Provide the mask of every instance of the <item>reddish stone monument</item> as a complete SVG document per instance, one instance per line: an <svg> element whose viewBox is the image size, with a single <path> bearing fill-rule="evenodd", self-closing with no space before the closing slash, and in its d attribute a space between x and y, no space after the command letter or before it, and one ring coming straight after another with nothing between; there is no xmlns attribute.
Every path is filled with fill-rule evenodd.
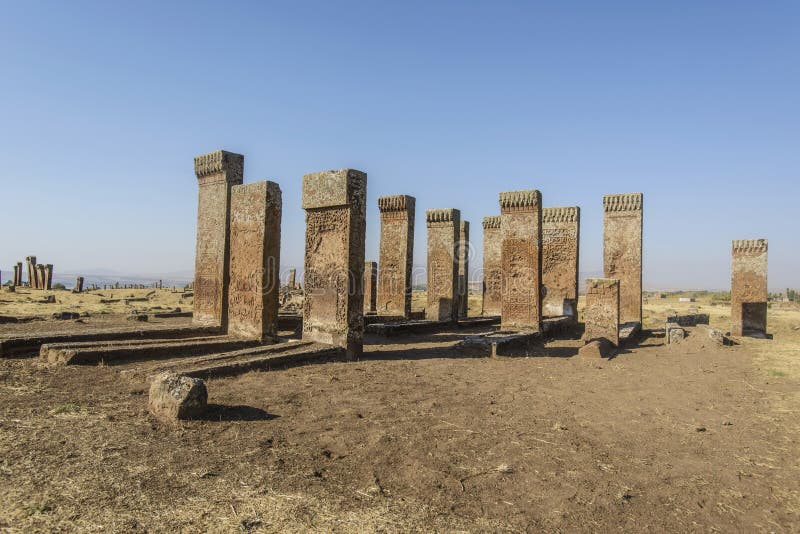
<svg viewBox="0 0 800 534"><path fill-rule="evenodd" d="M620 304L620 283L617 279L597 278L586 279L586 306L584 315L585 329L583 338L586 343L599 340L606 340L615 346L619 346Z"/></svg>
<svg viewBox="0 0 800 534"><path fill-rule="evenodd" d="M466 318L468 314L468 298L469 268L469 222L461 219L459 227L459 235L456 255L458 263L458 283L457 312L459 318Z"/></svg>
<svg viewBox="0 0 800 534"><path fill-rule="evenodd" d="M580 207L551 207L542 209L542 282L544 287L543 296L543 315L548 316L569 316L577 320L578 281L579 265L579 243Z"/></svg>
<svg viewBox="0 0 800 534"><path fill-rule="evenodd" d="M265 340L277 335L277 321L280 285L279 277L281 221L282 204L280 187L277 183L263 181L250 184L233 186L231 190L230 225L230 269L228 334L239 337Z"/></svg>
<svg viewBox="0 0 800 534"><path fill-rule="evenodd" d="M379 196L378 202L381 218L377 292L377 308L381 314L402 316L408 318L411 312L412 271L415 219L415 198L407 195Z"/></svg>
<svg viewBox="0 0 800 534"><path fill-rule="evenodd" d="M604 216L604 273L606 278L618 279L620 283L620 323L642 323L642 238L643 216L643 193L628 193L603 196Z"/></svg>
<svg viewBox="0 0 800 534"><path fill-rule="evenodd" d="M377 277L378 267L376 262L372 261L365 261L364 266L364 313L376 313L377 286Z"/></svg>
<svg viewBox="0 0 800 534"><path fill-rule="evenodd" d="M53 265L54 264L45 264L44 266L43 289L50 290L52 289Z"/></svg>
<svg viewBox="0 0 800 534"><path fill-rule="evenodd" d="M542 251L541 194L538 190L524 190L500 193L501 227L501 263L502 267L501 324L503 329L541 331L541 273Z"/></svg>
<svg viewBox="0 0 800 534"><path fill-rule="evenodd" d="M363 276L365 249L365 231L367 174L356 170L344 169L308 174L303 177L303 207L306 211L305 276L304 288L303 339L345 347L349 359L360 357L363 349Z"/></svg>
<svg viewBox="0 0 800 534"><path fill-rule="evenodd" d="M289 271L288 288L292 290L296 288L296 269L290 269Z"/></svg>
<svg viewBox="0 0 800 534"><path fill-rule="evenodd" d="M35 264L35 273L36 289L45 289L45 266L42 264Z"/></svg>
<svg viewBox="0 0 800 534"><path fill-rule="evenodd" d="M768 239L749 239L747 240L733 240L732 245L731 309L731 334L737 336L766 334L767 322L767 303L768 299L767 280L767 265Z"/></svg>
<svg viewBox="0 0 800 534"><path fill-rule="evenodd" d="M29 288L37 288L36 282L35 269L36 259L35 255L26 257L28 284Z"/></svg>
<svg viewBox="0 0 800 534"><path fill-rule="evenodd" d="M218 325L227 329L228 315L229 260L229 233L231 188L243 182L243 156L221 150L196 157L194 163L199 189L194 288L194 298L193 323L201 325Z"/></svg>
<svg viewBox="0 0 800 534"><path fill-rule="evenodd" d="M501 247L500 216L483 217L483 295L482 314L488 316L499 316L501 312Z"/></svg>
<svg viewBox="0 0 800 534"><path fill-rule="evenodd" d="M458 316L458 311L456 306L458 294L458 273L459 265L456 254L456 244L459 238L460 218L460 210L452 209L430 209L426 211L426 218L428 238L427 249L427 294L426 319L437 321L455 321Z"/></svg>

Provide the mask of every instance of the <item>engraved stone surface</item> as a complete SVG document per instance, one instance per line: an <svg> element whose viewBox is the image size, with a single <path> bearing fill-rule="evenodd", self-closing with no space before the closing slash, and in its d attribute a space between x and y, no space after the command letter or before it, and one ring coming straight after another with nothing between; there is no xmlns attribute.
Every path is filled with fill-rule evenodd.
<svg viewBox="0 0 800 534"><path fill-rule="evenodd" d="M569 316L577 320L580 211L580 207L551 207L542 209L542 282L544 287L543 304L543 315L548 316Z"/></svg>
<svg viewBox="0 0 800 534"><path fill-rule="evenodd" d="M456 256L458 263L458 280L457 312L459 318L465 318L468 314L469 250L469 221L461 220L459 227L459 236L457 244Z"/></svg>
<svg viewBox="0 0 800 534"><path fill-rule="evenodd" d="M415 198L407 195L378 197L381 224L378 269L377 296L377 308L381 314L409 317L411 312L412 275L415 217Z"/></svg>
<svg viewBox="0 0 800 534"><path fill-rule="evenodd" d="M430 209L426 211L427 237L427 292L426 319L437 321L457 321L457 312L456 303L457 295L458 263L456 255L456 244L459 237L460 219L460 210L452 209Z"/></svg>
<svg viewBox="0 0 800 534"><path fill-rule="evenodd" d="M356 170L344 169L308 174L303 177L303 207L306 211L305 270L303 322L303 339L345 347L348 358L360 357L363 349L363 273L364 265L367 174Z"/></svg>
<svg viewBox="0 0 800 534"><path fill-rule="evenodd" d="M364 266L364 313L376 313L377 286L377 278L378 266L377 262L371 261L365 261Z"/></svg>
<svg viewBox="0 0 800 534"><path fill-rule="evenodd" d="M746 240L733 240L732 245L731 307L731 334L737 336L760 334L766 334L767 320L767 302L768 298L767 283L767 269L768 239L748 239Z"/></svg>
<svg viewBox="0 0 800 534"><path fill-rule="evenodd" d="M482 311L483 315L493 316L501 314L501 245L500 216L483 217L483 298Z"/></svg>
<svg viewBox="0 0 800 534"><path fill-rule="evenodd" d="M242 184L243 180L243 164L244 156L220 150L196 157L194 163L199 188L194 287L194 298L193 323L203 325L217 325L227 329L228 318L229 248L230 195L232 186Z"/></svg>
<svg viewBox="0 0 800 534"><path fill-rule="evenodd" d="M230 265L228 334L243 338L264 340L276 335L280 285L279 277L281 221L282 203L280 186L275 182L263 181L251 184L233 186L231 192L230 225Z"/></svg>
<svg viewBox="0 0 800 534"><path fill-rule="evenodd" d="M615 279L601 278L588 278L586 282L586 307L584 315L585 328L583 340L588 343L597 340L607 340L615 346L619 346L620 304L620 281Z"/></svg>
<svg viewBox="0 0 800 534"><path fill-rule="evenodd" d="M541 278L542 244L541 195L537 189L500 193L502 290L501 297L501 328L513 330L532 330L539 331L541 327Z"/></svg>
<svg viewBox="0 0 800 534"><path fill-rule="evenodd" d="M643 193L628 193L603 196L604 216L604 277L618 279L620 283L620 323L642 322L642 236L643 214Z"/></svg>

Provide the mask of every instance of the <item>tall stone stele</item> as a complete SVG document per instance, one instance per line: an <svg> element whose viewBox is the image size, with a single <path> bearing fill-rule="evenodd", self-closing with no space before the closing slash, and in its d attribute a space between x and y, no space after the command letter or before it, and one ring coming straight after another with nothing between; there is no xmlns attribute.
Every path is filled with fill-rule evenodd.
<svg viewBox="0 0 800 534"><path fill-rule="evenodd" d="M45 288L45 265L41 264L35 264L35 270L36 288L44 290Z"/></svg>
<svg viewBox="0 0 800 534"><path fill-rule="evenodd" d="M296 287L296 269L293 268L289 270L289 277L287 285L290 290L294 290Z"/></svg>
<svg viewBox="0 0 800 534"><path fill-rule="evenodd" d="M615 346L619 346L620 304L620 285L619 280L603 278L588 278L586 282L586 305L584 315L585 329L583 338L585 342L600 340L607 340Z"/></svg>
<svg viewBox="0 0 800 534"><path fill-rule="evenodd" d="M459 227L459 236L457 246L458 276L458 289L457 310L459 318L466 318L468 314L469 253L469 221L461 220Z"/></svg>
<svg viewBox="0 0 800 534"><path fill-rule="evenodd" d="M194 165L199 187L195 268L193 323L203 325L217 325L226 330L228 321L228 300L230 249L229 233L231 194L231 187L243 184L243 155L220 150L194 158Z"/></svg>
<svg viewBox="0 0 800 534"><path fill-rule="evenodd" d="M377 276L378 266L376 262L372 261L365 261L364 268L364 313L376 313L377 284Z"/></svg>
<svg viewBox="0 0 800 534"><path fill-rule="evenodd" d="M501 316L501 296L502 292L501 267L501 247L500 216L483 217L482 225L483 229L483 282L482 287L483 291L482 314L486 316Z"/></svg>
<svg viewBox="0 0 800 534"><path fill-rule="evenodd" d="M543 296L543 315L548 316L568 316L577 321L578 280L579 276L579 247L580 207L550 207L542 209L542 282L544 287Z"/></svg>
<svg viewBox="0 0 800 534"><path fill-rule="evenodd" d="M276 182L263 181L255 183L233 186L231 190L230 229L230 271L228 309L228 334L243 338L263 340L270 339L277 335L280 283L279 274L282 200L280 186Z"/></svg>
<svg viewBox="0 0 800 534"><path fill-rule="evenodd" d="M33 289L37 288L35 271L36 259L35 255L26 257L27 272L28 282L28 286Z"/></svg>
<svg viewBox="0 0 800 534"><path fill-rule="evenodd" d="M460 232L460 210L450 208L448 209L430 209L426 211L426 218L428 238L427 247L427 294L426 319L437 321L456 321L458 316L457 302L458 294L458 279L459 263L457 259L457 244Z"/></svg>
<svg viewBox="0 0 800 534"><path fill-rule="evenodd" d="M302 190L302 206L306 214L305 268L303 323L303 339L344 347L349 360L362 355L364 326L363 319L363 274L365 255L365 235L367 174L353 169L342 169L308 174L303 177Z"/></svg>
<svg viewBox="0 0 800 534"><path fill-rule="evenodd" d="M415 221L415 197L406 195L379 196L378 203L381 224L378 266L377 299L376 307L380 314L401 316L409 318L411 311L413 253Z"/></svg>
<svg viewBox="0 0 800 534"><path fill-rule="evenodd" d="M768 295L767 284L767 269L768 239L747 239L732 241L731 296L731 334L737 336L760 334L766 334L767 322Z"/></svg>
<svg viewBox="0 0 800 534"><path fill-rule="evenodd" d="M533 331L540 331L542 314L541 305L542 226L541 193L537 190L525 190L500 193L502 290L501 301L501 325L503 329Z"/></svg>
<svg viewBox="0 0 800 534"><path fill-rule="evenodd" d="M44 270L43 289L50 290L52 289L53 269L53 264L44 264Z"/></svg>
<svg viewBox="0 0 800 534"><path fill-rule="evenodd" d="M618 279L620 283L620 323L642 322L642 259L643 193L608 194L603 197L604 215L604 277L614 279Z"/></svg>
<svg viewBox="0 0 800 534"><path fill-rule="evenodd" d="M23 284L23 278L22 274L23 274L22 262L17 262L16 267L17 267L16 272L17 270L17 277L15 281L15 286L22 286Z"/></svg>

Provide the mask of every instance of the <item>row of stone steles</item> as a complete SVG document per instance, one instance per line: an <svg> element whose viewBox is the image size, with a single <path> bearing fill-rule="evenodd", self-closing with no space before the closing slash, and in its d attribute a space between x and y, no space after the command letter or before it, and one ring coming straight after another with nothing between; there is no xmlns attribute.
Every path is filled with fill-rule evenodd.
<svg viewBox="0 0 800 534"><path fill-rule="evenodd" d="M53 273L53 264L38 264L36 256L26 256L27 280L27 285L33 289L50 290L52 287ZM17 262L13 269L13 286L22 286L26 284L23 281L23 266L22 262Z"/></svg>

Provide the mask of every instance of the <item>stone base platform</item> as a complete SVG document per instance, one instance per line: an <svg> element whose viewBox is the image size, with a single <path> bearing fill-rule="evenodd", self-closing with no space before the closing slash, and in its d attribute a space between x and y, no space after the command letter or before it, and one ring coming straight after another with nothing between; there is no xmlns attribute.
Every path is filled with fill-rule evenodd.
<svg viewBox="0 0 800 534"><path fill-rule="evenodd" d="M41 345L40 358L48 363L68 365L82 364L115 363L136 360L147 360L185 356L195 356L244 349L263 345L266 343L256 340L248 340L224 336L212 336L177 340L157 340L108 342L54 343Z"/></svg>
<svg viewBox="0 0 800 534"><path fill-rule="evenodd" d="M499 356L514 356L527 355L528 351L534 343L539 342L575 325L574 318L567 316L560 317L550 317L543 319L541 331L500 331L487 334L466 337L459 345L464 347L479 348L483 350L486 356L494 357Z"/></svg>
<svg viewBox="0 0 800 534"><path fill-rule="evenodd" d="M84 332L67 332L5 338L0 340L0 357L34 356L39 353L41 346L45 344L117 341L126 340L133 342L144 340L158 340L181 339L206 336L220 335L220 328L215 326L191 326L156 328L147 328L135 327L88 331Z"/></svg>
<svg viewBox="0 0 800 534"><path fill-rule="evenodd" d="M367 324L366 329L366 333L389 337L406 334L414 334L427 333L456 328L466 328L496 325L500 323L500 316L489 316L487 317L474 317L452 321L411 320L407 321L390 322L371 324Z"/></svg>
<svg viewBox="0 0 800 534"><path fill-rule="evenodd" d="M637 322L628 322L620 325L619 330L619 342L620 346L630 343L634 342L641 332L641 323Z"/></svg>

